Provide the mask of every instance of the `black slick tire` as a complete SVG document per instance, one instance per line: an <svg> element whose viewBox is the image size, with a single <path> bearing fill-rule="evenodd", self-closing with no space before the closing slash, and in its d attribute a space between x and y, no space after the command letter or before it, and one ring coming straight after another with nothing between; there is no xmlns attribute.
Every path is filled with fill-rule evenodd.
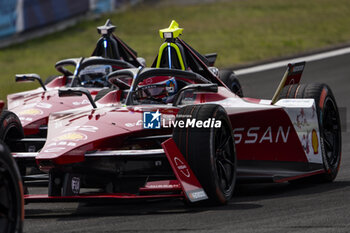
<svg viewBox="0 0 350 233"><path fill-rule="evenodd" d="M8 149L2 141L0 141L0 232L7 233L18 233L22 232L24 213L24 206L23 191L22 184L18 168Z"/></svg>
<svg viewBox="0 0 350 233"><path fill-rule="evenodd" d="M189 105L180 109L176 117L176 121L186 121L189 119L196 119L197 121L216 120L221 122L221 128L209 127L208 128L202 127L184 127L186 128L175 127L173 133L173 138L178 147L190 166L209 198L209 203L216 205L226 204L231 198L234 190L236 178L236 156L231 124L225 110L222 106L213 104L206 104L202 105Z"/></svg>

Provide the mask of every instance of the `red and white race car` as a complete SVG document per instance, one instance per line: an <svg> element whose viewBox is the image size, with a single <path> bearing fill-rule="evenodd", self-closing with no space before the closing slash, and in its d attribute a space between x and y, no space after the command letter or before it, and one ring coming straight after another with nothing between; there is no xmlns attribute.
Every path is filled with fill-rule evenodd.
<svg viewBox="0 0 350 233"><path fill-rule="evenodd" d="M289 64L272 100L264 100L240 97L224 84L207 64L207 60L178 37L177 27L161 31L167 42L161 48L156 61L155 68L137 68L114 71L108 75L108 81L117 88L95 102L87 90L81 87L58 89L62 99L84 94L92 105L54 113L49 118L47 139L40 152L14 153L17 163L24 163L32 160L39 166L40 170L49 174L48 194L36 195L25 195L26 202L45 201L83 201L101 199L138 199L161 198L182 198L190 202L202 201L206 200L216 204L223 204L230 200L237 180L253 182L282 182L305 178L311 176L320 181L333 181L338 173L341 155L341 140L340 121L336 102L330 88L325 84L299 84L305 63Z"/></svg>
<svg viewBox="0 0 350 233"><path fill-rule="evenodd" d="M7 140L17 140L25 137L46 137L47 129L47 122L50 113L69 109L78 108L89 104L85 97L80 97L68 98L63 101L58 97L58 88L63 87L84 87L88 89L92 97L97 100L110 91L110 85L105 78L110 72L121 69L144 66L144 59L137 57L137 53L112 32L117 28L107 20L106 24L97 28L102 37L98 40L91 57L85 58L74 58L58 61L54 66L61 75L51 76L43 82L38 74L16 74L16 82L23 82L38 81L42 87L37 89L8 95L7 100L8 108L1 114L1 119L12 122L11 126L24 129L24 135L8 128L0 132L2 140L10 144ZM38 141L35 147L33 143L31 150L36 150L42 146L42 142Z"/></svg>

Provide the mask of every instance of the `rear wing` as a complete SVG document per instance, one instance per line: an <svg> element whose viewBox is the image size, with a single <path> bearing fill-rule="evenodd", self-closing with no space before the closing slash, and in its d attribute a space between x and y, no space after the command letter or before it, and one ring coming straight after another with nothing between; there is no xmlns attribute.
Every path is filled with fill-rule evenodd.
<svg viewBox="0 0 350 233"><path fill-rule="evenodd" d="M305 61L303 62L301 62L292 64L288 64L287 70L286 71L278 87L275 92L273 97L271 101L271 105L275 104L277 102L279 95L285 86L299 83L306 63Z"/></svg>

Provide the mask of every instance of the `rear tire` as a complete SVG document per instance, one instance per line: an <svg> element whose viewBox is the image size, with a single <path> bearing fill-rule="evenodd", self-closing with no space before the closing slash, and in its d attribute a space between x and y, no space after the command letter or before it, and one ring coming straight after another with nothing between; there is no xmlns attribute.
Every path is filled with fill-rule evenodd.
<svg viewBox="0 0 350 233"><path fill-rule="evenodd" d="M0 140L0 232L7 233L18 232L22 232L24 213L24 206L23 191L22 184L18 169L15 162L6 146Z"/></svg>
<svg viewBox="0 0 350 233"><path fill-rule="evenodd" d="M223 70L219 72L219 76L221 80L231 91L232 92L240 97L243 97L243 91L240 83L233 71L229 70Z"/></svg>
<svg viewBox="0 0 350 233"><path fill-rule="evenodd" d="M321 145L323 161L323 165L325 170L324 174L316 176L317 181L328 182L332 182L336 177L339 169L341 157L341 127L339 113L337 105L333 94L330 88L326 84L314 83L309 84L295 84L286 86L282 91L280 95L280 99L285 98L311 98L315 100L316 109L318 118L321 141Z"/></svg>
<svg viewBox="0 0 350 233"><path fill-rule="evenodd" d="M187 127L185 128L175 127L173 134L173 138L178 147L190 166L209 198L209 203L217 205L225 204L231 199L234 189L236 178L236 156L231 124L224 108L219 105L211 104L203 105L191 105L181 108L177 114L176 121L182 120L193 119L205 121L213 118L222 122L220 128L211 127L205 128L193 128Z"/></svg>

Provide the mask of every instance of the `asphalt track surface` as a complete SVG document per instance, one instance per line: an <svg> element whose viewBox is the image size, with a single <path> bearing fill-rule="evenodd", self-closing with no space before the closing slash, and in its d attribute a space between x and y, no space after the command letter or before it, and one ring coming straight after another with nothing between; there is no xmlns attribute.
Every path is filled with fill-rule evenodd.
<svg viewBox="0 0 350 233"><path fill-rule="evenodd" d="M191 208L187 207L180 201L160 201L148 203L97 204L57 203L45 204L33 203L25 206L25 218L24 233L49 232L140 232L277 232L328 232L350 232L350 145L349 141L350 135L344 126L349 124L349 111L345 114L346 110L350 109L350 54L340 56L307 63L302 79L303 83L320 82L328 83L335 95L338 105L342 110L343 125L342 142L342 161L340 171L335 181L328 184L251 184L237 185L234 197L228 205L219 207L209 207ZM279 68L258 73L239 76L246 96L264 98L271 98L286 68Z"/></svg>

